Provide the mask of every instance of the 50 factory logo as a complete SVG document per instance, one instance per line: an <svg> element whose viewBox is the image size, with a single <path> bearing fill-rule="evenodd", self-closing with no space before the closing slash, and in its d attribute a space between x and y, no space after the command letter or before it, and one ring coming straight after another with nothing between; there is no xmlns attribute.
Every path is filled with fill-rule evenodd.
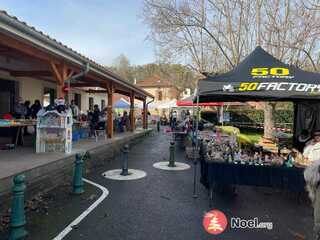
<svg viewBox="0 0 320 240"><path fill-rule="evenodd" d="M241 82L239 88L237 89L241 92L248 91L290 91L305 92L316 93L320 92L320 85L316 84L297 83L283 82Z"/></svg>
<svg viewBox="0 0 320 240"><path fill-rule="evenodd" d="M268 68L262 67L264 68L252 68L251 70L251 74L253 77L254 78L274 78L287 79L291 79L295 77L288 74L290 74L290 73L288 68L282 68L278 67L272 68Z"/></svg>
<svg viewBox="0 0 320 240"><path fill-rule="evenodd" d="M255 82L241 82L237 90L241 92L250 91L290 91L305 92L309 92L312 94L316 94L320 92L320 84L309 84L305 83L287 82L278 82L280 81L272 82L262 82L259 81ZM289 79L294 77L289 75L290 73L288 68L281 68L276 67L276 68L251 68L251 74L253 78L266 79L274 78L277 79Z"/></svg>

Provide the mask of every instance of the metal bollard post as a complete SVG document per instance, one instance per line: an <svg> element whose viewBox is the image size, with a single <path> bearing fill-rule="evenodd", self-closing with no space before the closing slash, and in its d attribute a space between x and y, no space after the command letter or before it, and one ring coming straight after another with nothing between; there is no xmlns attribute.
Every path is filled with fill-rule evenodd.
<svg viewBox="0 0 320 240"><path fill-rule="evenodd" d="M83 185L82 175L83 171L83 163L84 163L82 155L78 153L75 157L75 164L73 180L73 194L81 194L84 192Z"/></svg>
<svg viewBox="0 0 320 240"><path fill-rule="evenodd" d="M170 143L169 152L170 150L169 162L168 166L171 167L176 167L175 162L175 143L176 142L172 141Z"/></svg>
<svg viewBox="0 0 320 240"><path fill-rule="evenodd" d="M157 132L160 132L160 121L157 121Z"/></svg>
<svg viewBox="0 0 320 240"><path fill-rule="evenodd" d="M130 173L128 171L128 158L129 148L128 144L125 144L122 150L122 173L121 171L120 175L125 176L129 175Z"/></svg>
<svg viewBox="0 0 320 240"><path fill-rule="evenodd" d="M194 177L193 186L194 184L193 189L193 198L197 198L198 197L197 194L197 158L194 152L194 157L193 161L194 165Z"/></svg>
<svg viewBox="0 0 320 240"><path fill-rule="evenodd" d="M24 208L24 192L26 188L25 183L25 176L23 175L18 175L14 177L13 197L11 209L10 226L10 233L9 240L17 240L24 239L28 234L24 227L26 223L25 213Z"/></svg>

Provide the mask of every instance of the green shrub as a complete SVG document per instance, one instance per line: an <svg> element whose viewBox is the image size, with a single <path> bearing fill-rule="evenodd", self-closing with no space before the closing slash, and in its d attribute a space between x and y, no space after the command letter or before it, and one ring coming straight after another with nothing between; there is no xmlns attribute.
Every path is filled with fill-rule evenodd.
<svg viewBox="0 0 320 240"><path fill-rule="evenodd" d="M232 111L231 114L231 120L232 122L236 122L253 123L251 124L260 123L264 123L264 111L262 110L244 110L240 111L236 111L238 112ZM274 113L275 124L280 125L286 123L293 123L294 114L293 111L289 110L276 110Z"/></svg>
<svg viewBox="0 0 320 240"><path fill-rule="evenodd" d="M262 110L237 110L239 111L231 110L233 111L229 111L231 116L231 122L251 123L252 124L263 124L264 122L264 111ZM275 110L274 115L276 126L283 125L284 123L288 123L292 124L293 122L294 116L294 112L290 110ZM201 118L202 118L217 125L218 122L218 117L217 112L211 111L202 111L201 114Z"/></svg>

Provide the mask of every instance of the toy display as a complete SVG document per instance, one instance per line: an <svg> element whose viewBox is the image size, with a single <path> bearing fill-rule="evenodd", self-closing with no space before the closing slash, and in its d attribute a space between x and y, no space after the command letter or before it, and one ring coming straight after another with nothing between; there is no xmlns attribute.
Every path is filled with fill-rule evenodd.
<svg viewBox="0 0 320 240"><path fill-rule="evenodd" d="M280 149L278 153L271 152L264 149L260 146L242 147L237 143L236 133L232 133L229 135L222 135L218 130L216 133L211 135L210 138L206 135L207 137L203 139L202 144L204 157L206 161L220 162L236 164L261 165L277 166L292 167L305 167L311 163L303 155L296 149L289 149L285 147Z"/></svg>
<svg viewBox="0 0 320 240"><path fill-rule="evenodd" d="M73 125L72 115L71 111L60 111L60 114L57 110L49 111L42 110L38 113L37 130L37 142L36 151L37 153L46 152L60 152L71 153L72 149L72 123Z"/></svg>

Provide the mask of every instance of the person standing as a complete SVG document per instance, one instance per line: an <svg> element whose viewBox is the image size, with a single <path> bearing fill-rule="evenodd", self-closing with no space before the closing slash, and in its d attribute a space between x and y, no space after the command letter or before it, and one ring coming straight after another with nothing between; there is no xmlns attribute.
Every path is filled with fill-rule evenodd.
<svg viewBox="0 0 320 240"><path fill-rule="evenodd" d="M72 111L73 118L77 120L79 119L79 107L76 105L74 100L72 100L71 103L70 107Z"/></svg>
<svg viewBox="0 0 320 240"><path fill-rule="evenodd" d="M190 117L190 115L191 115L189 110L187 110L186 113L186 117Z"/></svg>
<svg viewBox="0 0 320 240"><path fill-rule="evenodd" d="M24 119L27 113L27 110L25 106L24 102L22 98L19 98L17 104L15 105L14 112L14 117L17 119Z"/></svg>
<svg viewBox="0 0 320 240"><path fill-rule="evenodd" d="M101 130L106 129L107 117L107 108L103 108L105 109L102 109L100 113L98 125L98 129Z"/></svg>
<svg viewBox="0 0 320 240"><path fill-rule="evenodd" d="M31 109L30 104L32 103L28 100L24 102L24 105L26 110L25 119L31 119ZM28 132L28 128L26 125L24 128L24 134L25 136L32 135Z"/></svg>
<svg viewBox="0 0 320 240"><path fill-rule="evenodd" d="M24 102L25 110L26 112L25 117L26 119L30 119L31 117L31 107L30 106L31 102L28 100Z"/></svg>
<svg viewBox="0 0 320 240"><path fill-rule="evenodd" d="M31 107L31 115L32 119L36 119L37 117L38 112L40 111L42 107L40 101L41 100L36 99L38 100L35 100L33 105Z"/></svg>
<svg viewBox="0 0 320 240"><path fill-rule="evenodd" d="M127 111L125 111L123 112L122 123L123 128L124 126L125 131L129 131L130 129L130 121Z"/></svg>
<svg viewBox="0 0 320 240"><path fill-rule="evenodd" d="M320 175L319 171L320 165L320 161L314 161L316 162L312 162L309 166L308 165L304 172L304 177L306 184L306 189L308 193L310 199L312 203L313 209L313 216L314 224L313 228L314 232L314 235L312 239L316 240L320 240Z"/></svg>
<svg viewBox="0 0 320 240"><path fill-rule="evenodd" d="M121 132L125 131L123 129L122 118L120 114L118 114L116 119L117 125L117 131L121 133Z"/></svg>
<svg viewBox="0 0 320 240"><path fill-rule="evenodd" d="M95 131L98 125L101 112L100 114L100 110L99 107L96 103L94 106L93 112L90 115L90 131L91 129L90 134L91 136L95 136Z"/></svg>
<svg viewBox="0 0 320 240"><path fill-rule="evenodd" d="M320 160L320 130L317 130L313 132L313 136L311 141L306 146L304 149L303 154L304 158L308 161L312 162Z"/></svg>
<svg viewBox="0 0 320 240"><path fill-rule="evenodd" d="M19 98L17 104L15 105L14 112L14 118L17 119L23 119L26 117L27 111L25 105L25 104L22 98ZM19 127L15 127L13 128L12 129L12 143L16 143L19 145L23 145L23 139L22 132Z"/></svg>
<svg viewBox="0 0 320 240"><path fill-rule="evenodd" d="M175 111L173 111L172 116L172 129L175 129L177 121L177 112Z"/></svg>
<svg viewBox="0 0 320 240"><path fill-rule="evenodd" d="M181 119L183 122L186 118L186 114L185 110L182 110L181 113Z"/></svg>
<svg viewBox="0 0 320 240"><path fill-rule="evenodd" d="M169 113L169 125L172 129L172 120L173 114L173 110L171 109Z"/></svg>

